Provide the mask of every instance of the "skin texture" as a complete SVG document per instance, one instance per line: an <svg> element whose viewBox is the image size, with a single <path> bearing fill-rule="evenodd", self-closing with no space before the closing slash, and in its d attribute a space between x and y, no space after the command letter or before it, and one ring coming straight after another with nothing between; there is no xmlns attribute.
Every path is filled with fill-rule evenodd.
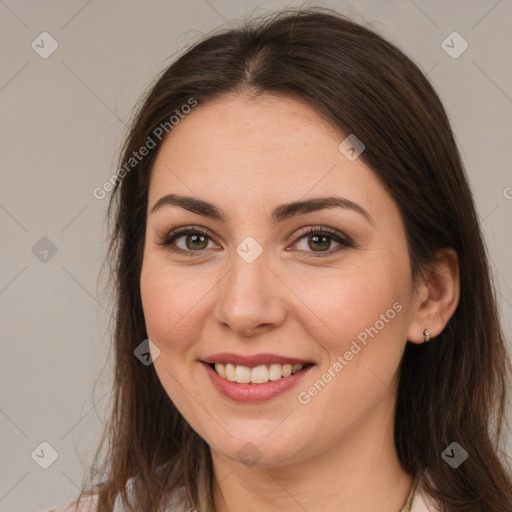
<svg viewBox="0 0 512 512"><path fill-rule="evenodd" d="M423 343L423 329L428 328L433 338L441 332L458 304L459 290L457 257L453 250L440 251L436 273L414 290L404 228L398 208L375 174L358 158L351 162L337 148L345 136L323 121L311 107L295 99L267 95L256 98L229 95L197 107L164 139L152 171L141 286L141 293L148 335L161 351L153 363L164 389L191 426L211 447L215 475L214 502L216 511L326 511L399 511L404 504L413 480L400 467L393 444L393 420L399 365L407 341ZM299 385L268 402L254 404L235 402L218 393L199 360L224 350L244 354L271 353L306 359L317 364ZM308 390L365 329L376 324L396 302L402 309L380 329L340 372L306 404L298 402L297 393ZM332 195L342 196L361 205L371 216L373 225L357 212L337 207L299 215L272 226L270 212L281 203ZM199 197L219 205L229 220L212 220L173 205L148 213L161 196L171 193ZM193 255L175 253L157 243L171 230L183 226L199 226L212 234L198 250L185 234L173 243ZM353 247L343 247L334 239L315 251L310 235L299 238L308 227L329 227L352 239ZM264 250L250 265L236 253L237 246L250 235ZM243 465L238 452L248 443L255 445L259 459L255 465Z"/></svg>

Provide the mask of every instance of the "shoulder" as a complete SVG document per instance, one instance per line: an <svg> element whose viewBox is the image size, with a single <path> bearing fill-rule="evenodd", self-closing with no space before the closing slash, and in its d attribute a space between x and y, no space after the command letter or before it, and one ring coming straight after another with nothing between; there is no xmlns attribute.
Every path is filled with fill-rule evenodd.
<svg viewBox="0 0 512 512"><path fill-rule="evenodd" d="M424 488L424 483L425 479L428 479L428 476L423 476L419 481L418 486L414 494L411 505L410 512L440 512L441 508L441 505L427 494Z"/></svg>
<svg viewBox="0 0 512 512"><path fill-rule="evenodd" d="M425 492L423 484L424 480L427 476L420 479L411 503L410 512L440 512L440 504L436 502ZM189 512L191 508L186 497L185 488L181 487L174 491L166 507L166 512ZM96 512L97 496L94 496L86 500L82 500L77 509L74 501L68 504L44 512ZM116 498L112 512L128 512L129 509L119 493ZM126 484L126 488L127 494L130 499L133 497L133 483L136 477L131 477Z"/></svg>
<svg viewBox="0 0 512 512"><path fill-rule="evenodd" d="M193 510L188 500L186 491L184 487L179 487L173 491L165 507L165 512L189 512ZM129 512L130 510L127 505L123 500L121 494L119 493L116 498L112 512ZM131 501L133 497L133 483L137 477L131 477L126 484L126 490L128 499Z"/></svg>
<svg viewBox="0 0 512 512"><path fill-rule="evenodd" d="M56 507L44 512L96 512L97 500L97 495L94 496L87 498L82 499L79 505L77 506L74 500L67 504Z"/></svg>
<svg viewBox="0 0 512 512"><path fill-rule="evenodd" d="M178 487L172 493L165 507L165 512L189 512L193 510L188 499L187 493L184 487ZM75 505L75 501L43 512L97 512L98 495L94 495L89 497L82 499L78 507ZM122 498L121 493L117 493L113 507L111 512L131 512L126 502ZM134 497L134 482L139 477L135 476L127 480L125 487L126 493L130 504Z"/></svg>
<svg viewBox="0 0 512 512"><path fill-rule="evenodd" d="M77 506L74 501L43 512L96 512L97 508L97 494L95 496L86 500L85 499ZM170 499L165 508L165 512L189 512L191 508L186 497L186 493L184 488L180 487L173 492ZM128 505L124 502L120 493L119 493L115 500L112 512L129 512ZM132 485L135 477L129 479L126 485L127 497L131 500L133 497Z"/></svg>

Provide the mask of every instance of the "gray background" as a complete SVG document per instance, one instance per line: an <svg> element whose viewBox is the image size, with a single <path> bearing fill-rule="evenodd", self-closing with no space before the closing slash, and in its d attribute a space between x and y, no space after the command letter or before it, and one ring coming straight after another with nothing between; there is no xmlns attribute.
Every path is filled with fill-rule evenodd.
<svg viewBox="0 0 512 512"><path fill-rule="evenodd" d="M398 0L301 2L213 0L139 1L42 1L0 0L0 91L2 158L0 198L0 306L2 353L0 360L0 511L41 511L74 498L96 447L109 399L111 366L107 359L109 306L100 272L106 248L105 211L108 199L96 200L91 193L116 171L116 157L130 113L142 91L174 55L205 32L237 18L289 6L321 5L333 8L371 27L403 49L428 75L447 108L472 186L498 287L505 331L510 341L512 318L512 248L510 230L512 207L512 105L511 38L512 2L508 0L454 1ZM455 30L469 43L467 50L455 59L447 53L441 43ZM46 31L58 42L58 49L45 60L30 45L34 41L43 52L40 34ZM59 455L49 469L43 469L33 460L48 461L50 451L39 444L46 440ZM448 41L452 52L461 50L460 40ZM49 246L48 238L58 252L43 253ZM44 36L44 52L50 48L49 36ZM510 433L506 449L512 454Z"/></svg>

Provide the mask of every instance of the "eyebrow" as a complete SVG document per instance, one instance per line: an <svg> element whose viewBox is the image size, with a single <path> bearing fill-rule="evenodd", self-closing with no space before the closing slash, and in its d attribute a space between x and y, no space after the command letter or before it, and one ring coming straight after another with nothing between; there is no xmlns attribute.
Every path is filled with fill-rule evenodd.
<svg viewBox="0 0 512 512"><path fill-rule="evenodd" d="M300 214L304 214L325 209L340 208L351 210L356 212L363 216L374 227L373 219L370 214L362 207L358 204L346 198L334 196L329 197L321 197L287 203L278 206L272 211L271 218L274 224L278 223ZM173 194L169 194L160 198L152 207L150 213L152 214L159 210L165 206L177 206L196 214L204 216L209 218L226 222L230 219L218 206L205 200L195 197Z"/></svg>

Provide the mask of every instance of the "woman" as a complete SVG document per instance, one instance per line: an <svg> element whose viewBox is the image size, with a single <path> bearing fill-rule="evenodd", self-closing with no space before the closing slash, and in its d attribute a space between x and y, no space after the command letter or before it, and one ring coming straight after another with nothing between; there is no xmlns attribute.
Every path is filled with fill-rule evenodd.
<svg viewBox="0 0 512 512"><path fill-rule="evenodd" d="M312 8L299 11L282 11L269 18L209 36L191 48L163 72L141 103L124 147L109 211L113 223L111 252L117 301L114 408L103 441L109 441L101 483L94 491L98 511L136 510L189 510L221 512L231 510L442 511L512 511L512 481L498 448L511 368L499 321L486 251L465 172L442 103L421 71L398 49L373 32L327 9ZM99 460L90 476L99 475Z"/></svg>

